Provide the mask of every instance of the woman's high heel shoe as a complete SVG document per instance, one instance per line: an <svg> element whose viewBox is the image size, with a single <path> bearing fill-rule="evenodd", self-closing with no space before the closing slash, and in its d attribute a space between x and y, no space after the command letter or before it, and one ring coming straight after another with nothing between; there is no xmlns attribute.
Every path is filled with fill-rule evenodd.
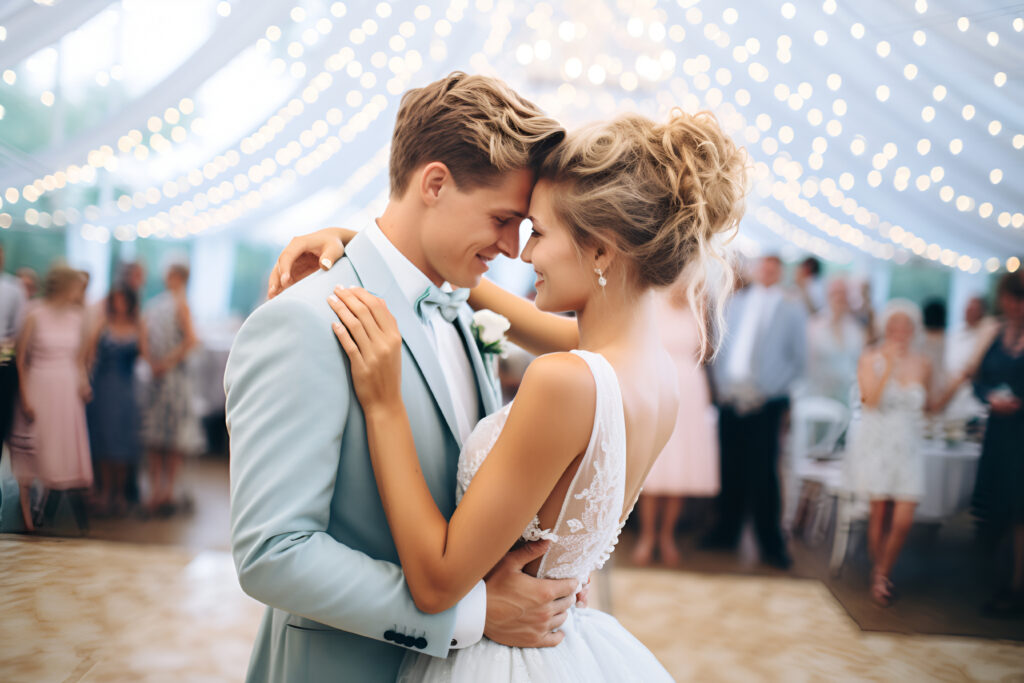
<svg viewBox="0 0 1024 683"><path fill-rule="evenodd" d="M871 589L871 596L874 602L880 606L887 607L891 605L894 599L894 586L887 576L880 573L873 573Z"/></svg>

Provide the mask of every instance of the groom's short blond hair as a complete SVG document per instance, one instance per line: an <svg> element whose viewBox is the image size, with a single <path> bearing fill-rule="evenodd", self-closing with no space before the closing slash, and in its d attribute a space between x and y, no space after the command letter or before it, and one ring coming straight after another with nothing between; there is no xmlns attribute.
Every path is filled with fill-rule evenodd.
<svg viewBox="0 0 1024 683"><path fill-rule="evenodd" d="M390 155L390 193L393 198L403 196L414 170L437 160L447 166L457 187L463 190L496 184L501 173L511 170L537 167L547 154L565 136L565 130L557 121L545 115L536 105L520 96L502 81L491 77L454 72L448 76L421 88L409 90L403 95L396 120Z"/></svg>

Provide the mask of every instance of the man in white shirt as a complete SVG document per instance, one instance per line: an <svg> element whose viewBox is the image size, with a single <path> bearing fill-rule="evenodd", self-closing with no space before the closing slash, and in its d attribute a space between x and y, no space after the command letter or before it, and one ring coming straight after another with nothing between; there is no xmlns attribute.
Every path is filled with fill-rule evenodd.
<svg viewBox="0 0 1024 683"><path fill-rule="evenodd" d="M804 371L806 362L807 315L801 302L787 297L781 286L782 264L778 256L765 256L760 262L755 283L735 294L726 307L726 335L712 370L719 416L721 483L716 527L703 539L702 546L714 548L735 548L748 512L753 515L762 561L785 570L792 564L780 529L781 495L778 473L779 440L783 417L788 409L790 389Z"/></svg>
<svg viewBox="0 0 1024 683"><path fill-rule="evenodd" d="M500 398L473 339L464 288L476 285L494 257L518 255L519 225L528 208L536 164L565 135L561 126L495 79L457 73L404 95L390 148L391 201L377 221L354 238L335 268L307 277L256 310L238 332L225 372L226 410L231 446L232 547L242 589L268 606L250 662L248 681L393 681L406 649L441 657L486 637L512 647L554 646L563 635L556 632L574 599L575 581L546 581L522 573L523 565L543 553L543 547L514 550L452 610L430 615L417 611L406 586L375 485L361 408L352 391L348 367L330 325L337 320L326 301L336 285L363 287L385 300L403 335L403 394L424 476L441 512L453 513L458 451L479 418L500 408Z"/></svg>

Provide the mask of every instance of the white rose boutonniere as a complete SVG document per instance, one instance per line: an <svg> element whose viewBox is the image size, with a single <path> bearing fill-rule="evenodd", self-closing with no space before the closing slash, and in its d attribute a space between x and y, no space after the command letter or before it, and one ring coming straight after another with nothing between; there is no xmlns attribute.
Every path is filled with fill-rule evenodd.
<svg viewBox="0 0 1024 683"><path fill-rule="evenodd" d="M506 334L511 325L507 318L490 310L485 309L474 313L471 327L477 346L482 356L486 359L499 356L504 357L507 352L507 339Z"/></svg>

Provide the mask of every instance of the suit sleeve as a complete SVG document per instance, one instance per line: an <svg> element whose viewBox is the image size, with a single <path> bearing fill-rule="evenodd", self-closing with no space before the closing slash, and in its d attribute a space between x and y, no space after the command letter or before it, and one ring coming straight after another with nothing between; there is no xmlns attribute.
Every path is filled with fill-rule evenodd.
<svg viewBox="0 0 1024 683"><path fill-rule="evenodd" d="M791 325L790 332L791 336L790 357L791 362L790 366L791 372L790 376L786 378L786 386L792 389L794 383L804 375L806 370L808 353L808 318L804 306L798 302L794 302L790 305L791 315Z"/></svg>
<svg viewBox="0 0 1024 683"><path fill-rule="evenodd" d="M305 301L282 297L263 305L246 321L235 340L225 374L226 412L231 451L231 536L233 556L242 590L260 602L341 630L379 640L387 640L437 656L446 656L454 626L455 608L433 616L417 611L398 565L376 559L344 545L327 533L339 463L346 418L352 399L347 362L324 314Z"/></svg>

